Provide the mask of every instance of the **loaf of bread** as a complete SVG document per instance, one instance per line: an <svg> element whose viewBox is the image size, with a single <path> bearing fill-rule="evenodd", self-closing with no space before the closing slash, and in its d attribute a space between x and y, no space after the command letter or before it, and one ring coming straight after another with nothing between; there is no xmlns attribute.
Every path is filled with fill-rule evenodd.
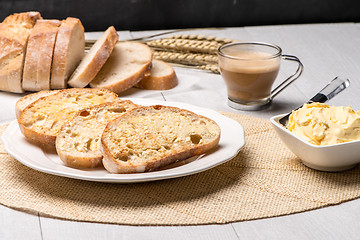
<svg viewBox="0 0 360 240"><path fill-rule="evenodd" d="M116 94L110 91L103 89L81 89L74 88L70 89L65 89L48 96L40 98L25 108L20 114L18 118L18 121L21 131L27 140L41 146L45 149L55 149L55 141L57 133L65 122L73 117L76 113L80 109L99 104L116 100L118 98Z"/></svg>
<svg viewBox="0 0 360 240"><path fill-rule="evenodd" d="M138 106L129 100L119 100L116 101L105 103L81 110L71 119L64 124L58 134L56 140L56 150L61 160L69 166L80 168L92 168L102 165L102 154L100 150L100 139L104 129L108 122L122 115L127 111Z"/></svg>
<svg viewBox="0 0 360 240"><path fill-rule="evenodd" d="M41 16L39 12L26 12L22 13L17 13L6 17L0 25L0 45L1 49L0 64L0 90L18 93L24 92L22 85L23 65L25 53L29 35L37 20L41 19Z"/></svg>
<svg viewBox="0 0 360 240"><path fill-rule="evenodd" d="M62 89L67 87L67 83L69 78L79 64L84 55L85 45L84 27L79 19L71 17L69 17L62 22L57 35L54 51L53 61L51 75L51 79L50 83L51 89Z"/></svg>
<svg viewBox="0 0 360 240"><path fill-rule="evenodd" d="M96 88L105 88L113 91L118 94L130 88L136 84L145 76L150 74L152 57L152 52L150 48L146 45L138 42L120 42L116 44L116 45L110 57L106 63L96 77L90 84L91 87Z"/></svg>
<svg viewBox="0 0 360 240"><path fill-rule="evenodd" d="M26 50L26 53L24 65L22 87L24 90L31 91L50 90L50 76L54 50L55 42L57 34L60 24L60 20L38 20L30 34Z"/></svg>
<svg viewBox="0 0 360 240"><path fill-rule="evenodd" d="M95 43L88 52L82 60L79 65L71 76L68 83L70 86L75 87L81 88L86 86L93 80L105 63L109 57L112 52L114 47L118 40L118 35L114 27L110 26L104 33Z"/></svg>
<svg viewBox="0 0 360 240"><path fill-rule="evenodd" d="M178 80L175 72L172 66L169 64L163 61L154 59L152 62L152 66L151 70L150 75L143 78L140 82L135 85L135 87L143 89L154 90L167 90L176 87L178 84Z"/></svg>
<svg viewBox="0 0 360 240"><path fill-rule="evenodd" d="M54 94L58 92L57 90L51 90L53 91L48 90L45 90L30 94L29 94L21 98L17 101L15 105L15 109L16 117L18 118L20 114L26 107L40 98L43 97Z"/></svg>
<svg viewBox="0 0 360 240"><path fill-rule="evenodd" d="M103 154L103 165L110 173L132 173L150 171L172 163L176 161L186 159L193 156L202 154L217 146L220 138L221 131L219 126L212 120L189 111L173 107L161 106L145 106L130 110L120 117L108 123L101 138L101 150Z"/></svg>

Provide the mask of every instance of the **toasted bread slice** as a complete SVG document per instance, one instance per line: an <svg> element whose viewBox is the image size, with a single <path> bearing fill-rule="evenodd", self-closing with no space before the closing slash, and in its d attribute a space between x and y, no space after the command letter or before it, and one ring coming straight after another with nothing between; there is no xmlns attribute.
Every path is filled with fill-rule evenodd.
<svg viewBox="0 0 360 240"><path fill-rule="evenodd" d="M169 64L163 61L154 59L152 62L152 66L151 70L150 75L143 78L140 82L135 85L135 87L143 89L154 90L167 90L176 87L178 84L178 80L175 72L172 66Z"/></svg>
<svg viewBox="0 0 360 240"><path fill-rule="evenodd" d="M26 107L40 98L43 97L54 94L58 92L58 90L53 90L51 91L45 90L34 93L30 94L29 94L21 98L17 101L15 105L15 109L16 117L18 118L20 114Z"/></svg>
<svg viewBox="0 0 360 240"><path fill-rule="evenodd" d="M136 84L145 76L150 74L152 57L152 52L150 48L146 45L138 42L120 42L116 44L113 52L108 60L94 80L90 84L91 87L96 88L105 88L118 93L122 92L130 88Z"/></svg>
<svg viewBox="0 0 360 240"><path fill-rule="evenodd" d="M56 138L56 150L61 160L69 166L80 168L92 168L102 165L102 154L100 150L100 139L104 129L108 122L122 115L127 111L138 106L129 100L119 100L113 102L105 103L81 110L70 120L63 125Z"/></svg>
<svg viewBox="0 0 360 240"><path fill-rule="evenodd" d="M80 109L99 104L116 100L118 98L116 94L110 91L103 89L83 89L74 88L68 89L61 90L57 93L44 97L40 98L25 108L20 114L18 118L18 121L21 131L27 140L41 146L46 149L52 150L55 149L55 140L58 132L64 123L66 121L72 118L76 113Z"/></svg>
<svg viewBox="0 0 360 240"><path fill-rule="evenodd" d="M69 78L79 64L84 55L85 47L85 41L84 28L80 20L72 17L68 17L62 22L57 35L54 51L50 85L51 89L63 89L67 87L67 83Z"/></svg>
<svg viewBox="0 0 360 240"><path fill-rule="evenodd" d="M57 34L60 24L61 24L59 20L38 20L30 34L26 51L25 61L24 65L22 86L24 90L31 91L50 90L50 77L53 55L54 47Z"/></svg>
<svg viewBox="0 0 360 240"><path fill-rule="evenodd" d="M0 25L0 41L1 49L5 52L1 54L0 73L0 90L18 93L25 92L22 88L22 80L24 60L25 52L29 35L37 20L42 19L39 12L26 12L22 13L18 13L8 16Z"/></svg>
<svg viewBox="0 0 360 240"><path fill-rule="evenodd" d="M68 84L73 87L79 87L79 88L87 86L95 77L98 73L109 57L112 52L114 47L117 42L119 37L114 27L110 26L104 33L95 43L90 50L85 56L80 63L70 78Z"/></svg>
<svg viewBox="0 0 360 240"><path fill-rule="evenodd" d="M103 154L103 165L110 173L132 173L149 171L172 163L176 161L186 159L193 156L202 154L213 148L219 143L221 128L212 120L189 111L173 107L161 106L148 106L146 107L141 107L130 110L120 117L108 123L101 138L101 150Z"/></svg>

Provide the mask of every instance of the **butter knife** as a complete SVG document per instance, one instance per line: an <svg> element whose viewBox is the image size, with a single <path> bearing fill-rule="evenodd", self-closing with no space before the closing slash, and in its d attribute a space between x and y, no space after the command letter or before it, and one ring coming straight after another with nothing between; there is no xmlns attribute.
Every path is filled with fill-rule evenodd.
<svg viewBox="0 0 360 240"><path fill-rule="evenodd" d="M350 83L349 79L341 76L337 76L320 91L307 102L309 104L315 102L325 103L326 102L331 99L339 93L343 91L345 89L350 85ZM279 123L286 127L289 117L291 114L291 112L279 120ZM299 109L301 106L295 109L295 110Z"/></svg>

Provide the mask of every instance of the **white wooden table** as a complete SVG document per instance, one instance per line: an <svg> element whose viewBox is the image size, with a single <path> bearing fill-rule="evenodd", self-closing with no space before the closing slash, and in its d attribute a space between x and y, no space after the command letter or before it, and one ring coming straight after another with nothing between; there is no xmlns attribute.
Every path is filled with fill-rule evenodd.
<svg viewBox="0 0 360 240"><path fill-rule="evenodd" d="M253 27L233 28L214 30L207 29L187 32L193 34L201 34L241 40L268 42L280 45L285 53L296 55L301 59L305 67L303 74L300 79L290 86L277 97L270 108L259 112L244 112L231 109L226 105L226 90L221 76L196 70L175 68L180 80L184 82L183 89L177 91L154 94L141 94L127 97L144 97L170 101L180 101L220 111L231 111L266 118L276 114L287 112L305 102L337 75L349 77L352 86L328 102L333 105L351 105L355 110L360 110L360 24L348 23L340 24L323 24ZM302 213L279 217L221 225L215 225L168 227L144 227L117 225L89 223L60 220L29 214L11 209L0 205L0 239L87 239L216 239L360 239L360 198L342 204ZM5 123L15 119L14 104L21 95L0 92L0 123ZM130 32L124 31L119 33L121 39L144 36L160 31L142 32ZM283 64L277 82L294 71L295 65L290 64ZM99 33L87 33L87 39L96 38Z"/></svg>

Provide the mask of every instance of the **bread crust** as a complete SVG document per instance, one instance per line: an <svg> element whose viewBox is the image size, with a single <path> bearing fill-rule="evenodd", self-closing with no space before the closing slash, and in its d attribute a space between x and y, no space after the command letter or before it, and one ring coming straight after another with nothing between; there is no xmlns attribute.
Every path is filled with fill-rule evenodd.
<svg viewBox="0 0 360 240"><path fill-rule="evenodd" d="M26 53L24 66L22 86L24 90L31 91L50 90L50 78L53 55L54 47L57 34L60 24L61 24L59 20L40 20L36 22L36 23L29 37Z"/></svg>
<svg viewBox="0 0 360 240"><path fill-rule="evenodd" d="M67 87L67 83L69 78L79 64L84 55L85 45L84 27L79 19L71 17L69 17L62 22L57 35L56 42L54 50L53 62L52 66L51 75L50 87L53 89L63 89Z"/></svg>
<svg viewBox="0 0 360 240"><path fill-rule="evenodd" d="M139 106L128 100L119 100L101 104L78 111L75 116L64 124L58 134L56 141L56 150L60 158L66 165L77 168L94 168L102 165L102 154L100 150L100 140L102 132L108 122L120 116L129 110Z"/></svg>
<svg viewBox="0 0 360 240"><path fill-rule="evenodd" d="M132 87L140 81L146 76L149 75L152 67L152 52L150 48L146 45L138 42L119 42L115 47L112 54L108 60L94 80L89 85L94 88L103 88L108 89L115 92L119 94L120 93ZM130 64L134 65L134 69L130 71L126 70L126 66L132 65ZM135 61L129 58L136 58L133 56L137 56Z"/></svg>
<svg viewBox="0 0 360 240"><path fill-rule="evenodd" d="M220 139L220 128L214 121L203 116L198 115L190 111L174 107L162 106L150 106L146 107L140 107L129 111L120 117L108 123L101 138L101 150L103 154L103 165L110 173L132 173L150 171L170 164L176 161L182 160L196 155L200 155L216 147ZM191 133L196 137L199 132L203 134L201 140L193 142ZM168 119L161 120L157 118L158 114L162 115ZM143 136L153 137L148 145L146 141L147 138ZM165 127L159 129L159 124L168 123ZM155 122L155 126L145 126L150 122ZM191 121L198 121L191 123L184 123L183 119ZM165 147L160 144L163 144L163 139L165 139ZM178 137L174 141L174 134ZM183 114L184 118L178 117ZM117 138L113 142L112 138ZM201 125L205 124L206 128ZM116 135L121 131L120 135Z"/></svg>
<svg viewBox="0 0 360 240"><path fill-rule="evenodd" d="M8 72L9 66L8 66L10 59L14 58L18 53L15 52L11 52L12 40L6 37L6 29L1 31L0 32L0 46L2 50L1 49L0 55L1 53L0 60L0 90L2 90L6 91L9 89L8 84ZM3 29L5 24L1 23L0 26L2 26L1 29Z"/></svg>
<svg viewBox="0 0 360 240"><path fill-rule="evenodd" d="M143 89L154 90L168 90L173 88L177 86L178 84L178 79L176 74L172 66L169 64L163 61L154 59L152 62L152 68L149 76L144 77L141 81L136 84L135 87Z"/></svg>
<svg viewBox="0 0 360 240"><path fill-rule="evenodd" d="M86 89L72 88L61 90L54 94L40 98L29 105L19 114L18 121L20 129L27 140L38 145L47 150L55 150L55 142L57 134L64 122L71 118L76 112L78 110L94 105L116 100L118 96L114 93L104 89Z"/></svg>
<svg viewBox="0 0 360 240"><path fill-rule="evenodd" d="M0 25L0 40L2 48L5 53L2 54L2 60L0 74L0 90L18 93L25 92L22 88L22 77L25 51L29 35L31 31L37 20L42 18L39 12L25 12L23 13L16 13L7 17Z"/></svg>
<svg viewBox="0 0 360 240"><path fill-rule="evenodd" d="M93 80L105 63L109 57L112 52L114 47L117 42L119 37L114 27L110 26L104 33L102 37L94 44L90 50L82 60L79 65L71 76L68 84L73 87L81 88L86 86Z"/></svg>

